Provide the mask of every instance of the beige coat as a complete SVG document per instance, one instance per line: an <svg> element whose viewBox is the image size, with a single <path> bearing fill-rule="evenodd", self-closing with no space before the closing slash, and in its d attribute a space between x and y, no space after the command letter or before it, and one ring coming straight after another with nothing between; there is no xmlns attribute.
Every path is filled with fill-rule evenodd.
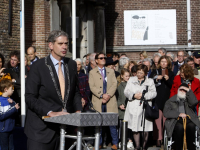
<svg viewBox="0 0 200 150"><path fill-rule="evenodd" d="M92 100L93 106L97 111L101 112L102 110L101 105L102 107L102 100L100 97L103 93L103 79L101 74L99 71L98 67L97 67L90 71L89 76L89 83L90 89L92 93ZM115 75L114 70L113 70L109 68L105 67L106 71L107 83L107 94L111 95L111 97L109 101L108 101L106 105L107 107L107 112L111 112L118 113L117 101L116 100L115 94L117 87L117 81Z"/></svg>
<svg viewBox="0 0 200 150"><path fill-rule="evenodd" d="M141 85L139 84L137 76L133 77L131 77L127 83L126 87L124 91L125 96L130 100L132 100L133 95L139 92L143 93L141 92L146 89L146 86L148 86L148 91L145 95L145 99L149 100L155 98L157 94L154 82L152 79L148 78L146 78L145 82ZM142 131L143 131L143 126L141 126L142 115L143 107L143 102L141 106L139 106L140 104L140 100L134 99L136 100L130 101L128 102L125 113L124 120L127 121L128 121L128 128L135 132ZM153 131L153 122L150 120L145 119L145 131ZM152 103L152 102L150 101L148 102L151 107Z"/></svg>

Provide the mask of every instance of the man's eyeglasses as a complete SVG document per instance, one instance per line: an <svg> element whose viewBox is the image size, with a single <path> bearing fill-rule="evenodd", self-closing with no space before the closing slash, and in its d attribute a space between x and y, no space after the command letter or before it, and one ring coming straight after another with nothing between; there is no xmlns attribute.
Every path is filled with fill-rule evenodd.
<svg viewBox="0 0 200 150"><path fill-rule="evenodd" d="M105 57L101 57L99 58L98 59L102 60L107 58Z"/></svg>

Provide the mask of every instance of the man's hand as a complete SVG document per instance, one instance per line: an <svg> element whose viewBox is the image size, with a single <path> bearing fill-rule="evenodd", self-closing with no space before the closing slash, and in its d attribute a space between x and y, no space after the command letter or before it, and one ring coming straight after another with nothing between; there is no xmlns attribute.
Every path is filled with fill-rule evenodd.
<svg viewBox="0 0 200 150"><path fill-rule="evenodd" d="M6 68L2 68L1 70L0 68L0 76L2 76L6 74L2 72L4 71L3 70Z"/></svg>
<svg viewBox="0 0 200 150"><path fill-rule="evenodd" d="M10 103L13 103L13 100L10 98L9 97L7 101Z"/></svg>
<svg viewBox="0 0 200 150"><path fill-rule="evenodd" d="M18 102L16 105L15 103L15 108L18 110L20 107Z"/></svg>
<svg viewBox="0 0 200 150"><path fill-rule="evenodd" d="M107 100L108 101L110 99L110 95L106 94L103 94L103 99Z"/></svg>
<svg viewBox="0 0 200 150"><path fill-rule="evenodd" d="M121 110L125 110L125 106L123 104L119 106Z"/></svg>
<svg viewBox="0 0 200 150"><path fill-rule="evenodd" d="M189 90L190 89L184 86L182 86L178 89L181 90L182 89L188 92Z"/></svg>
<svg viewBox="0 0 200 150"><path fill-rule="evenodd" d="M142 93L136 93L134 96L135 99L141 99L142 95Z"/></svg>
<svg viewBox="0 0 200 150"><path fill-rule="evenodd" d="M107 100L103 99L102 98L102 102L103 104L107 103Z"/></svg>
<svg viewBox="0 0 200 150"><path fill-rule="evenodd" d="M82 97L81 101L82 103L82 107L86 106L85 105L85 101Z"/></svg>
<svg viewBox="0 0 200 150"><path fill-rule="evenodd" d="M179 116L180 117L182 117L182 119L186 118L188 116L184 113L180 113Z"/></svg>
<svg viewBox="0 0 200 150"><path fill-rule="evenodd" d="M47 115L50 117L58 116L63 115L70 114L67 112L62 111L58 112L51 112Z"/></svg>

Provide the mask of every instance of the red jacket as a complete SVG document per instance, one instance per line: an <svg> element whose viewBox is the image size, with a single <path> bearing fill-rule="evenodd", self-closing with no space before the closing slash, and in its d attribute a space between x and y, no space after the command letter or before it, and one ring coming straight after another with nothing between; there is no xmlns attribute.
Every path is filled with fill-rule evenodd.
<svg viewBox="0 0 200 150"><path fill-rule="evenodd" d="M191 84L191 89L194 93L198 101L200 101L200 83L199 79L198 79L194 77L194 79ZM178 76L175 76L172 87L170 91L170 98L175 95L177 94L178 89L181 84L181 79L180 75L176 75ZM196 109L197 107L196 111L197 109L197 115L198 113L199 104L198 102Z"/></svg>

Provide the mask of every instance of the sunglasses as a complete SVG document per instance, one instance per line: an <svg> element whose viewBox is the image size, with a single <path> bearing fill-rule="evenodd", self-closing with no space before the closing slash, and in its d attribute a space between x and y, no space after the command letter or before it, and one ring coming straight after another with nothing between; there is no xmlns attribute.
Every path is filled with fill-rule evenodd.
<svg viewBox="0 0 200 150"><path fill-rule="evenodd" d="M107 58L105 57L101 57L99 58L98 59L102 60Z"/></svg>

